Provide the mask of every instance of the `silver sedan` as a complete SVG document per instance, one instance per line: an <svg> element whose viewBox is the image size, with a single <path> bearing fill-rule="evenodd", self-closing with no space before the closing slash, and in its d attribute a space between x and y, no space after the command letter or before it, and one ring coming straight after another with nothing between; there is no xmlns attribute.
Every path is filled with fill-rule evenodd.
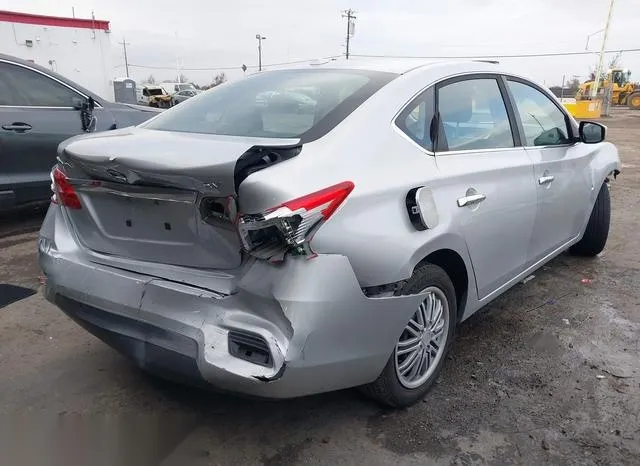
<svg viewBox="0 0 640 466"><path fill-rule="evenodd" d="M610 215L609 184L621 166L616 148L605 140L606 128L595 122L576 123L547 89L496 64L477 62L435 63L420 66L403 62L350 60L294 69L264 72L203 93L137 127L73 138L59 147L59 162L52 172L54 197L39 237L40 262L46 276L46 296L73 319L149 371L177 379L263 397L286 398L358 386L378 401L398 408L423 398L443 367L458 324L563 251L594 257L606 246Z"/></svg>
<svg viewBox="0 0 640 466"><path fill-rule="evenodd" d="M192 97L196 96L199 92L200 91L192 90L182 90L172 95L171 104L173 106L177 105L182 102L183 102Z"/></svg>

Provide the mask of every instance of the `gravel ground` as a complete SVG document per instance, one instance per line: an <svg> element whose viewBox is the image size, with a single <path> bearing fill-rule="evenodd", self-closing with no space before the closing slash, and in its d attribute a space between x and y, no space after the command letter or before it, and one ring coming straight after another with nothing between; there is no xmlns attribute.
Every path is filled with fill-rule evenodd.
<svg viewBox="0 0 640 466"><path fill-rule="evenodd" d="M619 146L624 173L612 184L612 228L607 248L601 256L590 261L562 255L535 273L535 279L516 286L460 326L454 347L440 380L423 402L405 410L391 411L380 408L352 390L294 400L275 402L241 399L179 386L144 375L121 356L71 322L66 316L44 301L40 293L36 257L36 233L29 232L42 216L38 212L0 220L0 413L22 421L0 436L0 450L50 460L66 453L85 460L84 464L244 465L339 464L576 464L640 464L640 234L640 213L636 209L640 195L640 112L620 111L604 122L610 127L609 138ZM91 452L80 449L83 439L99 439Z"/></svg>

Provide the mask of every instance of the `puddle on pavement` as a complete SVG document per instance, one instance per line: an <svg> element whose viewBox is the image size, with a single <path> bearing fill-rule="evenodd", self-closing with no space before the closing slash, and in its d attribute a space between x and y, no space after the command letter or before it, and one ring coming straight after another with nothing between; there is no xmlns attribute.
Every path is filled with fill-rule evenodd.
<svg viewBox="0 0 640 466"><path fill-rule="evenodd" d="M0 284L0 308L2 308L16 302L36 294L36 291L30 288L23 287L15 285L7 284Z"/></svg>

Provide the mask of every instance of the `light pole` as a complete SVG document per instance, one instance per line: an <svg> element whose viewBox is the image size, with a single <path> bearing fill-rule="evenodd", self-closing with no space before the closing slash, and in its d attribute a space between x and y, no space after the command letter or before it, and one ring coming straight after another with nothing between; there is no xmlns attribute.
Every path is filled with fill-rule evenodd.
<svg viewBox="0 0 640 466"><path fill-rule="evenodd" d="M267 39L266 37L261 35L262 34L256 34L256 38L258 41L258 49L259 67L259 71L263 70L262 69L262 44L261 46L262 41Z"/></svg>

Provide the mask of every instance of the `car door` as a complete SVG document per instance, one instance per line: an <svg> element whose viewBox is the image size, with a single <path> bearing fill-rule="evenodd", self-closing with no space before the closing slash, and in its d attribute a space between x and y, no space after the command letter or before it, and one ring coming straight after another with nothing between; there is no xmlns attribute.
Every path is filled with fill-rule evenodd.
<svg viewBox="0 0 640 466"><path fill-rule="evenodd" d="M436 85L436 104L438 120L435 157L438 168L446 181L444 188L445 195L440 197L453 212L454 221L463 233L474 269L479 300L494 295L511 280L526 269L527 253L536 212L536 191L532 177L532 161L522 147L513 110L508 100L504 82L498 75L459 76Z"/></svg>
<svg viewBox="0 0 640 466"><path fill-rule="evenodd" d="M522 79L507 77L507 86L515 106L524 141L525 149L534 163L534 181L536 186L538 202L535 225L529 250L529 262L535 263L562 247L580 234L589 213L593 191L598 192L599 186L594 188L589 164L595 149L584 144L576 142L568 116L557 101L534 84Z"/></svg>
<svg viewBox="0 0 640 466"><path fill-rule="evenodd" d="M79 105L86 100L85 96L60 81L37 70L20 64L0 60L0 124L0 171L8 184L2 190L11 195L13 203L20 204L44 200L50 196L49 173L56 160L57 148L60 142L83 131ZM113 125L112 117L101 108L96 108L93 113L97 120L96 130L107 129Z"/></svg>

